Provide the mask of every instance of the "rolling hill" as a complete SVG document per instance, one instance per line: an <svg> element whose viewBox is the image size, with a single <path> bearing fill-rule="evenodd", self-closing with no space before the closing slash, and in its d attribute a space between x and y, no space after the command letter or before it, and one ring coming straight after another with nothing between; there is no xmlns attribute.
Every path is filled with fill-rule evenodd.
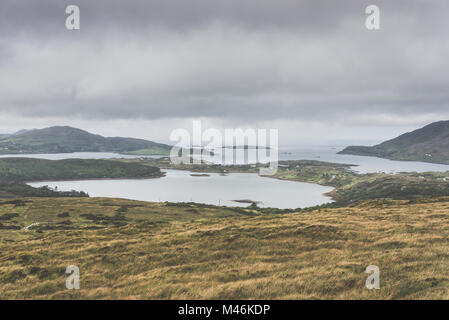
<svg viewBox="0 0 449 320"><path fill-rule="evenodd" d="M440 121L428 125L422 128L402 135L393 139L371 147L365 146L350 146L339 152L339 154L346 154L366 156L372 156L396 160L420 161L445 164L449 164L449 121Z"/></svg>
<svg viewBox="0 0 449 320"><path fill-rule="evenodd" d="M0 137L0 154L64 153L79 152L111 152L124 153L143 154L147 155L152 154L160 154L165 155L169 153L171 147L167 145L141 139L117 137L104 137L100 135L92 134L83 130L67 126L55 126L43 129L23 130L11 135L4 135Z"/></svg>

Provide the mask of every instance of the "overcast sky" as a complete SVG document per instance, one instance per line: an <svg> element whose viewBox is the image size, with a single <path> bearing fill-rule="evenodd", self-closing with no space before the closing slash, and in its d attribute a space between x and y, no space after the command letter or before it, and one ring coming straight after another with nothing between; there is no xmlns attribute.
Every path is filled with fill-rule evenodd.
<svg viewBox="0 0 449 320"><path fill-rule="evenodd" d="M53 125L70 125L105 135L141 137L158 141L168 141L171 130L182 127L190 130L192 119L203 119L205 128L278 128L281 146L317 143L333 143L345 140L384 140L434 121L449 119L449 0L328 1L272 0L145 0L47 1L0 0L0 132L12 132L24 128L40 128ZM81 29L70 31L65 28L65 6L77 4L81 11ZM371 4L380 6L380 30L367 30L365 26L365 8Z"/></svg>

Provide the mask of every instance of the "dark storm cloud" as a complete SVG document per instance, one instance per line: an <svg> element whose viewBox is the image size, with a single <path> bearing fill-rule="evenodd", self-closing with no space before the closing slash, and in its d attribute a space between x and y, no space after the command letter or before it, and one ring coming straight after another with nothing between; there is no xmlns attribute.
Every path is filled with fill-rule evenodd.
<svg viewBox="0 0 449 320"><path fill-rule="evenodd" d="M254 121L276 119L348 123L363 121L406 122L421 116L439 118L449 117L448 107L449 37L449 5L447 1L277 1L271 0L221 1L200 0L158 1L33 1L1 0L0 5L0 111L25 117L74 116L103 119L139 118L212 117ZM64 26L65 6L76 3L81 8L81 31L67 31ZM381 7L381 31L369 31L364 27L365 7L371 3Z"/></svg>

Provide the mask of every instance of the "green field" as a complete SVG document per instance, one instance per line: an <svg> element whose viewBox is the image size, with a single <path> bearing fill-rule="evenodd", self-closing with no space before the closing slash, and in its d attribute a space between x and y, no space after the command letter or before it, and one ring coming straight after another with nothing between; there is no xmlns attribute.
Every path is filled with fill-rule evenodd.
<svg viewBox="0 0 449 320"><path fill-rule="evenodd" d="M88 179L98 179L107 178L111 179L122 178L143 178L160 177L161 175L159 168L134 164L127 164L122 162L110 160L82 159L49 160L30 158L2 158L0 161L0 181L26 181L49 180L65 180Z"/></svg>

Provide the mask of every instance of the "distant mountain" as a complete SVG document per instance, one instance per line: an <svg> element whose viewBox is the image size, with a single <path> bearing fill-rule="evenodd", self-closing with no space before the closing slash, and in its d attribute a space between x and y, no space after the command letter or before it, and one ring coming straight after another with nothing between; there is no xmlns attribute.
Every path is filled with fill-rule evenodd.
<svg viewBox="0 0 449 320"><path fill-rule="evenodd" d="M14 135L19 135L27 132L31 130L26 129L22 129L14 133L12 134ZM35 128L34 130L36 130Z"/></svg>
<svg viewBox="0 0 449 320"><path fill-rule="evenodd" d="M396 138L371 147L363 146L350 146L339 152L339 154L348 154L366 156L372 156L396 160L403 160L420 161L445 164L449 164L449 121L440 121L428 125L422 128L402 135Z"/></svg>
<svg viewBox="0 0 449 320"><path fill-rule="evenodd" d="M104 137L100 135L92 134L83 130L67 126L55 126L43 129L21 130L14 134L0 137L0 154L41 153L60 153L83 152L107 152L128 153L149 155L152 154L160 154L165 155L169 154L171 146L141 139L117 137Z"/></svg>

